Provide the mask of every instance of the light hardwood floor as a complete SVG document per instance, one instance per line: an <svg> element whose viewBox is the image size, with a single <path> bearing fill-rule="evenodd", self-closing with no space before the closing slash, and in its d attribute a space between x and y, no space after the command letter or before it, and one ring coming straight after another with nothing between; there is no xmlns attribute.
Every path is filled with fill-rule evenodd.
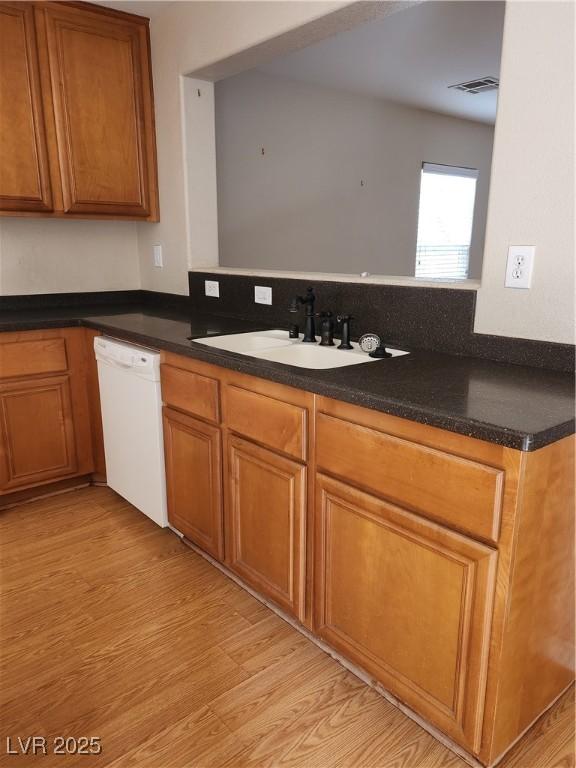
<svg viewBox="0 0 576 768"><path fill-rule="evenodd" d="M107 488L88 488L0 512L1 600L0 765L112 766L116 768L182 768L270 766L309 768L465 768L465 763L298 632L179 541L170 531L161 530ZM571 690L550 710L500 764L505 768L568 768L574 765L574 698ZM98 756L6 756L6 737L35 736L100 736L104 751Z"/></svg>

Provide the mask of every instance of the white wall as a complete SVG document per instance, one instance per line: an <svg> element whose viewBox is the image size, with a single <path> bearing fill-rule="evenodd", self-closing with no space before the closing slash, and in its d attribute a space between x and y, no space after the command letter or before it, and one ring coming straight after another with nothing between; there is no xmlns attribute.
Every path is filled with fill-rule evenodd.
<svg viewBox="0 0 576 768"><path fill-rule="evenodd" d="M574 196L574 92L574 4L570 2L510 2L506 13L501 71L501 88L495 134L492 178L481 288L478 295L475 328L476 332L575 343L574 295L574 263L575 259L574 224L575 207ZM508 244L534 244L537 248L531 290L505 289L504 281Z"/></svg>
<svg viewBox="0 0 576 768"><path fill-rule="evenodd" d="M566 342L574 339L574 190L573 167L574 93L574 5L570 2L510 0L506 14L501 76L502 82L496 131L482 288L479 292L476 331ZM13 293L138 287L138 270L134 253L133 225L137 230L143 288L187 293L188 239L195 249L195 259L213 259L213 234L204 245L196 234L202 230L185 182L180 75L206 68L206 77L212 77L219 67L211 66L223 58L239 56L238 73L243 51L255 46L279 50L278 37L347 4L336 2L175 2L152 21L152 45L160 184L161 223L156 225L101 222L67 222L4 218L0 224L1 243L0 293ZM526 293L503 288L507 245L512 244L535 244L538 249L532 290ZM166 269L149 269L151 244L165 242ZM212 174L209 150L205 161L188 170L200 180ZM348 6L368 14L374 6L370 2ZM189 230L186 221L186 204L190 207Z"/></svg>
<svg viewBox="0 0 576 768"><path fill-rule="evenodd" d="M189 266L215 266L218 262L214 178L215 180L212 85L206 81L202 88L203 98L183 101L183 94L191 94L199 82L191 82L181 76L206 68L206 77L216 76L209 66L223 59L235 59L226 66L246 67L242 52L272 40L271 46L279 51L278 37L319 19L320 28L314 25L312 32L304 30L298 33L303 39L329 34L332 21L326 22L327 32L320 24L324 16L349 4L322 0L318 2L175 2L154 19L151 25L151 36L158 158L161 222L153 225L139 225L138 234L142 283L142 288L184 294L188 292L187 271ZM165 265L162 270L152 267L152 247L156 242L163 244ZM187 156L184 147L185 135L189 148Z"/></svg>
<svg viewBox="0 0 576 768"><path fill-rule="evenodd" d="M140 285L136 224L131 222L93 221L64 221L53 219L15 218L3 218L0 222L0 295L94 291L137 289Z"/></svg>
<svg viewBox="0 0 576 768"><path fill-rule="evenodd" d="M574 341L573 159L574 59L573 6L571 2L509 0L506 16L498 117L496 129L482 287L478 299L476 331L564 342ZM214 237L197 236L202 230L192 197L188 194L189 229L186 224L184 162L181 127L180 74L205 70L207 78L234 73L213 64L268 40L335 8L336 3L217 2L188 4L176 2L152 23L152 37L160 170L162 223L148 228L139 224L139 241L143 288L186 293L187 267L215 264ZM503 288L507 247L511 244L535 244L538 250L532 289L526 293ZM167 240L167 268L155 271L148 267L153 242ZM200 179L211 179L213 146L208 148L204 163L199 158L194 169L189 162L188 171ZM186 251L188 240L195 260L190 263ZM193 136L194 126L188 125L188 136ZM252 65L259 63L256 54Z"/></svg>
<svg viewBox="0 0 576 768"><path fill-rule="evenodd" d="M423 161L479 169L470 263L470 278L480 278L494 130L488 125L417 109L370 97L251 70L216 84L216 136L218 195L219 250L221 266L323 272L414 275L421 171Z"/></svg>
<svg viewBox="0 0 576 768"><path fill-rule="evenodd" d="M188 77L183 77L181 81L184 112L183 117L183 132L187 210L194 209L193 229L191 217L187 217L187 231L188 259L190 264L217 264L218 239L217 177L216 172L214 84ZM197 173L197 168L203 168L203 173Z"/></svg>
<svg viewBox="0 0 576 768"><path fill-rule="evenodd" d="M161 224L98 221L90 222L3 217L0 221L0 295L47 292L122 290L141 287L168 292L187 293L188 245L195 264L214 264L217 257L216 211L209 193L215 170L209 142L204 146L201 141L209 124L209 102L212 84L205 84L205 97L196 108L201 115L202 125L193 121L191 130L196 132L196 155L192 152L188 186L185 179L185 162L180 91L182 74L237 54L244 60L242 52L317 19L348 4L334 0L305 1L301 2L174 2L153 19L151 27L160 187ZM151 247L158 242L164 245L165 269L151 267ZM315 29L311 42L322 31ZM186 208L192 212L187 223Z"/></svg>

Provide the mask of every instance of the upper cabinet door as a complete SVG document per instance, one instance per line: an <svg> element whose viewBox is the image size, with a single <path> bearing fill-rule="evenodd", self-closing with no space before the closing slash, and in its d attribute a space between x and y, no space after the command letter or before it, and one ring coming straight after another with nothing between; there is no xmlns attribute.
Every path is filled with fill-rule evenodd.
<svg viewBox="0 0 576 768"><path fill-rule="evenodd" d="M50 185L46 138L40 89L33 7L27 3L0 3L0 209L8 211L48 212L52 210L52 197Z"/></svg>
<svg viewBox="0 0 576 768"><path fill-rule="evenodd" d="M38 5L38 13L44 15L60 169L64 212L68 213L157 218L157 192L153 111L147 22L114 15L55 3Z"/></svg>

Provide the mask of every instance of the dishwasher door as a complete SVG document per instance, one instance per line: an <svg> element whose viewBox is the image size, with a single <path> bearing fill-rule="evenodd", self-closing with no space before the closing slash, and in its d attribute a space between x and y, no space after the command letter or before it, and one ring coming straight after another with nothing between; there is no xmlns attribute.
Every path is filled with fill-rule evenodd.
<svg viewBox="0 0 576 768"><path fill-rule="evenodd" d="M107 482L110 487L162 527L167 526L166 492L162 424L162 409L160 383L160 353L104 337L96 337L94 341L98 370L106 465Z"/></svg>

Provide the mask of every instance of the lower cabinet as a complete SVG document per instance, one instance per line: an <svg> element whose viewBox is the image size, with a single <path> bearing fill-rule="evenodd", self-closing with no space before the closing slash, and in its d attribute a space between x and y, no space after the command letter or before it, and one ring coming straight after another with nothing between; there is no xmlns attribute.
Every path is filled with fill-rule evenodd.
<svg viewBox="0 0 576 768"><path fill-rule="evenodd" d="M93 449L97 442L93 431L87 387L87 355L94 352L87 348L87 339L84 329L68 328L39 331L7 332L0 334L0 507L17 499L30 497L52 483L59 487L76 482L76 478L86 479L94 470Z"/></svg>
<svg viewBox="0 0 576 768"><path fill-rule="evenodd" d="M6 383L0 386L1 435L0 442L2 453L0 484L2 491L7 492L73 474L76 470L77 462L69 376L64 375Z"/></svg>
<svg viewBox="0 0 576 768"><path fill-rule="evenodd" d="M296 619L422 718L486 765L492 765L573 681L573 497L574 437L570 437L536 451L526 453L280 385L164 352L162 375L169 511L171 523L207 552L222 560L243 582Z"/></svg>
<svg viewBox="0 0 576 768"><path fill-rule="evenodd" d="M223 537L221 455L221 437L219 427L211 425L169 408L164 408L163 418L167 491L168 517L171 524L191 541L219 560L223 559Z"/></svg>
<svg viewBox="0 0 576 768"><path fill-rule="evenodd" d="M317 475L316 582L315 626L319 635L372 675L386 688L452 737L476 751L480 744L497 552L487 546L326 476Z"/></svg>
<svg viewBox="0 0 576 768"><path fill-rule="evenodd" d="M229 436L228 441L228 496L227 559L230 568L255 589L301 620L304 618L306 468L297 462L235 436Z"/></svg>

